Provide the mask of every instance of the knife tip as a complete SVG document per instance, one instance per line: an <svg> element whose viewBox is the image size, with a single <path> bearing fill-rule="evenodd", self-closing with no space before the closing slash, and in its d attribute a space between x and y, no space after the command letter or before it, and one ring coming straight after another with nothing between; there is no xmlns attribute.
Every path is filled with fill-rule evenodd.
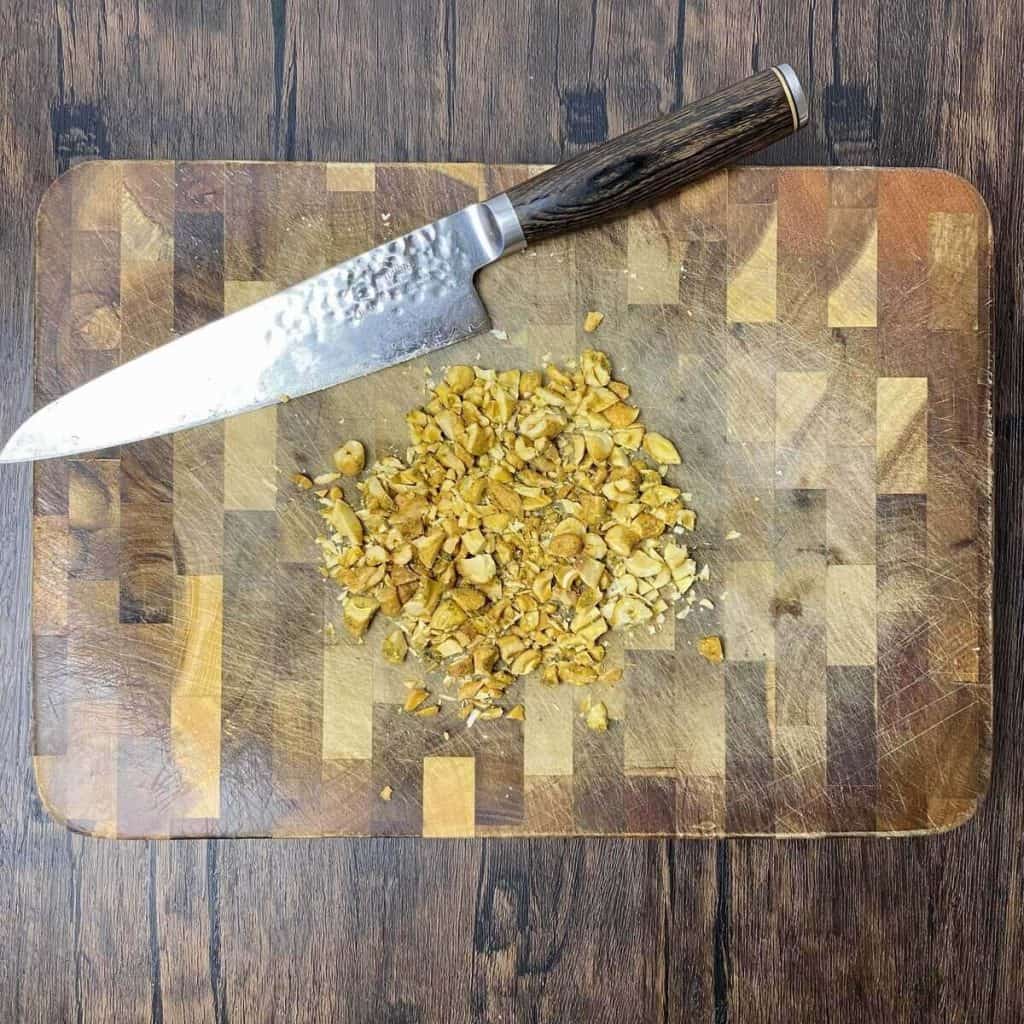
<svg viewBox="0 0 1024 1024"><path fill-rule="evenodd" d="M32 461L38 457L38 451L35 445L30 443L28 439L28 433L25 429L26 424L22 424L0 449L0 464L12 464Z"/></svg>
<svg viewBox="0 0 1024 1024"><path fill-rule="evenodd" d="M11 444L7 444L4 448L0 449L0 464L14 464L31 460L29 456L20 453Z"/></svg>

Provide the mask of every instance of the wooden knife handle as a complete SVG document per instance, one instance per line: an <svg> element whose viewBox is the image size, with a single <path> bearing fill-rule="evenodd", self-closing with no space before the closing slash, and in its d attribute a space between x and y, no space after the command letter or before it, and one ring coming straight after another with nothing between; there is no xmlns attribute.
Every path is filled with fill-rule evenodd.
<svg viewBox="0 0 1024 1024"><path fill-rule="evenodd" d="M807 103L798 79L788 64L762 72L675 112L595 147L512 188L507 193L520 222L527 243L601 223L650 204L688 183L791 134L807 122Z"/></svg>

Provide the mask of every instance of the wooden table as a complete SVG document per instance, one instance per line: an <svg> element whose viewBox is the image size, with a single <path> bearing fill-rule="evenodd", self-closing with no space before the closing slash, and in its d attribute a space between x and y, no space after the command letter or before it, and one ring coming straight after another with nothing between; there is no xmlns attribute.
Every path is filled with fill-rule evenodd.
<svg viewBox="0 0 1024 1024"><path fill-rule="evenodd" d="M137 0L58 0L53 6L4 4L0 18L0 437L29 411L32 214L45 187L71 160L83 157L551 161L778 60L796 64L812 98L813 126L765 154L770 162L939 165L973 179L991 205L996 239L997 505L995 758L990 796L976 819L952 834L910 841L504 841L425 843L403 841L110 843L73 836L47 820L34 793L29 760L29 470L0 469L0 887L0 1020L371 1021L1013 1021L1022 1019L1024 759L1016 735L1022 723L1022 498L1024 339L1013 297L1024 287L1020 177L1024 170L1019 68L1024 57L1024 21L1008 3L962 8L930 3L653 3L508 1L502 18L489 3L296 0L141 3Z"/></svg>

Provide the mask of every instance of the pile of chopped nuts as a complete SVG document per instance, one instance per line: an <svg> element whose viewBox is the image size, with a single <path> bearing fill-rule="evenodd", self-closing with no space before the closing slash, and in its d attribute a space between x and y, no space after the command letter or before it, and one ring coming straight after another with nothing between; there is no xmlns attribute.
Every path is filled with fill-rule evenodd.
<svg viewBox="0 0 1024 1024"><path fill-rule="evenodd" d="M362 637L379 611L393 621L383 639L382 654L390 663L402 664L410 650L445 673L464 719L523 718L521 704L505 710L506 691L520 676L539 671L545 684L617 682L622 670L603 667L609 630L658 627L698 579L708 579L707 566L699 571L681 536L695 527L695 513L684 504L690 497L665 481L666 468L682 462L673 442L644 428L627 385L614 379L605 353L587 349L573 371L548 365L543 373L451 366L424 406L406 416L411 443L405 458L381 457L357 484L362 508L347 503L338 480L359 475L366 465L363 445L352 440L334 452L335 472L295 481L316 494L328 532L317 539L323 558L322 573L342 586L343 623L354 637ZM423 716L439 713L424 684L414 683L404 710Z"/></svg>

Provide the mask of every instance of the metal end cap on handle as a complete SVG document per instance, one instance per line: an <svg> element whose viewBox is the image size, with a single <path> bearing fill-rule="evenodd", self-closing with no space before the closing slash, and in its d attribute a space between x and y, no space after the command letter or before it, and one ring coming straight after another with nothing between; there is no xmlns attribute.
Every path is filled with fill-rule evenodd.
<svg viewBox="0 0 1024 1024"><path fill-rule="evenodd" d="M804 127L809 121L809 107L806 95L795 71L789 64L780 64L771 69L777 74L787 93L790 101L794 119L794 130Z"/></svg>

